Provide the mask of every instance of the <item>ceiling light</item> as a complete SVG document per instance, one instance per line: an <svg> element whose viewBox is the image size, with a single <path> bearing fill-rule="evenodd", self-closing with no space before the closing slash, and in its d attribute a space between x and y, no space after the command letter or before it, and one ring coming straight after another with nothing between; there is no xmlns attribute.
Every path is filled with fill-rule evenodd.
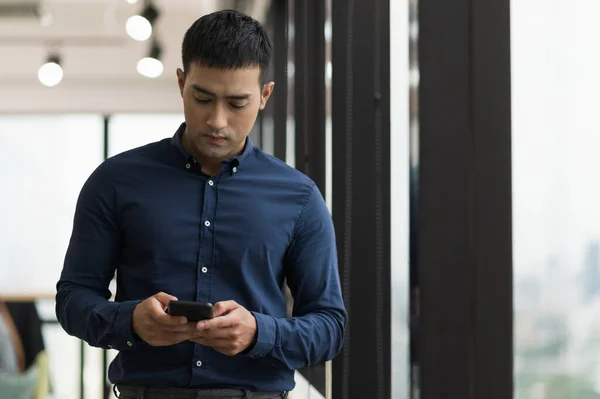
<svg viewBox="0 0 600 399"><path fill-rule="evenodd" d="M139 60L137 64L137 71L143 76L150 78L155 78L160 76L163 72L164 68L162 63L160 59L162 51L159 44L154 40L151 47L149 55Z"/></svg>
<svg viewBox="0 0 600 399"><path fill-rule="evenodd" d="M126 0L127 2L127 3L131 4L135 4L139 1L137 0Z"/></svg>
<svg viewBox="0 0 600 399"><path fill-rule="evenodd" d="M126 23L126 31L129 36L135 40L140 41L145 41L151 36L152 32L152 27L148 20L138 15L134 15L129 18Z"/></svg>
<svg viewBox="0 0 600 399"><path fill-rule="evenodd" d="M60 64L60 58L56 55L50 56L45 64L41 66L38 72L38 78L41 83L45 86L50 87L54 86L60 83L63 77L63 70Z"/></svg>
<svg viewBox="0 0 600 399"><path fill-rule="evenodd" d="M141 14L132 16L126 21L126 31L129 36L135 40L140 41L145 41L152 35L153 25L159 14L158 10L157 10L150 1L143 10Z"/></svg>
<svg viewBox="0 0 600 399"><path fill-rule="evenodd" d="M51 25L54 21L54 17L52 13L45 7L44 6L40 6L37 11L37 13L40 23L43 27L47 27Z"/></svg>
<svg viewBox="0 0 600 399"><path fill-rule="evenodd" d="M50 13L44 13L44 14L40 16L40 22L43 27L47 27L53 24L54 18L52 14Z"/></svg>

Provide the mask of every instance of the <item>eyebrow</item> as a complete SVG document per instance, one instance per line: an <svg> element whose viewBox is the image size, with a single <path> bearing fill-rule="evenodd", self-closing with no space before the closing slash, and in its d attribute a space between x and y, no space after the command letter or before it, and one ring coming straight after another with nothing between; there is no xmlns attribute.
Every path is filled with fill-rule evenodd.
<svg viewBox="0 0 600 399"><path fill-rule="evenodd" d="M245 100L247 99L252 95L248 93L247 94L243 94L229 95L225 96L226 99L233 100ZM210 96L216 96L216 94L209 91L195 84L191 84L192 88L196 91Z"/></svg>

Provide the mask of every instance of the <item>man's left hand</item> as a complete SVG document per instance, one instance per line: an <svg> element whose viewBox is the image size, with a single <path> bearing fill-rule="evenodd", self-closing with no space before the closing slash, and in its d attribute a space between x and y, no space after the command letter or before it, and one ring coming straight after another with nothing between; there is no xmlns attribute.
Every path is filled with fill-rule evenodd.
<svg viewBox="0 0 600 399"><path fill-rule="evenodd" d="M215 304L213 310L214 317L209 320L201 321L197 323L198 332L196 338L192 340L193 342L210 347L217 351L226 355L233 356L245 350L253 344L257 331L256 319L252 313L234 301L224 301Z"/></svg>

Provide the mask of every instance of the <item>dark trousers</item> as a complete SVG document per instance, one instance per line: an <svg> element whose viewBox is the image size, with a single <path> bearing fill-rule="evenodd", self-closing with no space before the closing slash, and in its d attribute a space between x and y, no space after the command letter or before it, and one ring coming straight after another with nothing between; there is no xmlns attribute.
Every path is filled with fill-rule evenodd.
<svg viewBox="0 0 600 399"><path fill-rule="evenodd" d="M115 396L121 399L210 399L233 398L260 399L284 399L288 396L287 392L255 391L236 389L195 389L173 388L163 388L142 386L126 385L120 384L116 386Z"/></svg>

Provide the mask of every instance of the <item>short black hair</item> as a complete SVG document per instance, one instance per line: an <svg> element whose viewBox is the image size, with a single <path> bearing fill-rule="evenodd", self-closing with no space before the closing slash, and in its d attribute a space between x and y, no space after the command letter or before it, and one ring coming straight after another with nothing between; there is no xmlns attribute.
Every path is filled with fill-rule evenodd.
<svg viewBox="0 0 600 399"><path fill-rule="evenodd" d="M184 72L193 64L202 66L226 69L235 69L259 66L262 80L271 60L273 48L272 40L258 21L247 15L234 10L222 10L202 16L194 22L185 34L182 45L182 60Z"/></svg>

